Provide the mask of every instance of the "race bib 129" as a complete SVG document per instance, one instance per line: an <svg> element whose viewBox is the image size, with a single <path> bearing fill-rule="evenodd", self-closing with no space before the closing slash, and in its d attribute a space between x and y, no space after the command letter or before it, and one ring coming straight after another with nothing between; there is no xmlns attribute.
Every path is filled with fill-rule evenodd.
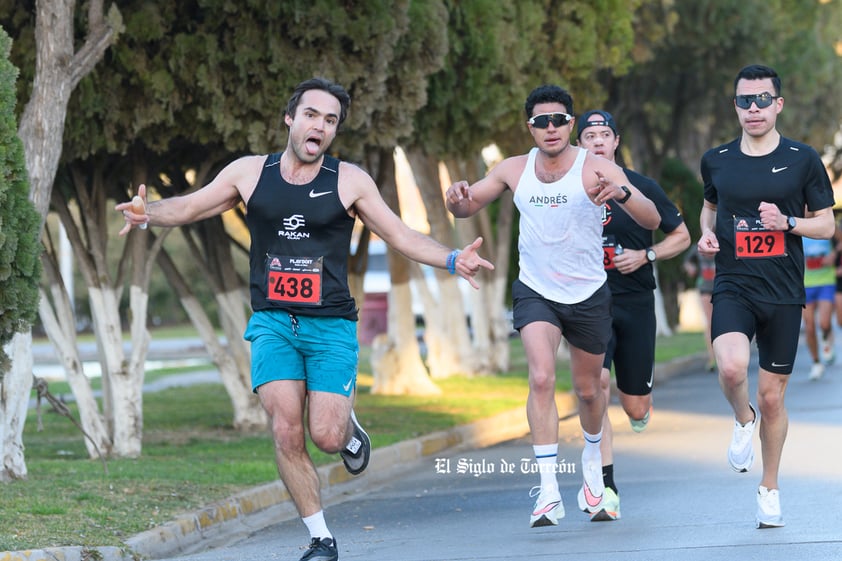
<svg viewBox="0 0 842 561"><path fill-rule="evenodd" d="M785 235L783 231L777 230L768 230L763 227L760 218L734 217L735 243L735 255L736 259L757 258L768 258L781 257L786 255Z"/></svg>

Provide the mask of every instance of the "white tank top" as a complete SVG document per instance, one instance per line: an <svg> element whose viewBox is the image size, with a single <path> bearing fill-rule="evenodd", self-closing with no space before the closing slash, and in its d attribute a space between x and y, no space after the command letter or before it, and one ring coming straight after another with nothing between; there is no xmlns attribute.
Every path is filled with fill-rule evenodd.
<svg viewBox="0 0 842 561"><path fill-rule="evenodd" d="M582 181L582 170L587 154L587 150L571 146L578 154L572 167L561 179L552 183L541 183L535 172L538 149L534 148L529 152L527 164L514 192L514 202L520 212L519 253L519 280L549 300L565 304L581 303L595 293L607 280L603 263L602 230L604 206L594 204L586 194Z"/></svg>

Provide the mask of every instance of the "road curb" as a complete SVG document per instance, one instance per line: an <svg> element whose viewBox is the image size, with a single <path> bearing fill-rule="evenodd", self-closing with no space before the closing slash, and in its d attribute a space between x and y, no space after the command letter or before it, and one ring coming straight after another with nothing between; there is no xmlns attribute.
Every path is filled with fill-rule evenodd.
<svg viewBox="0 0 842 561"><path fill-rule="evenodd" d="M280 480L249 489L231 497L175 519L163 525L138 534L126 540L126 547L64 547L8 552L0 552L0 561L87 561L91 559L102 561L136 561L141 558L158 559L195 553L228 543L235 535L244 535L298 516L290 497ZM355 477L348 474L341 462L321 466L318 471L322 486L323 505L328 506L343 502L397 475L402 471L438 454L456 452L462 449L483 448L527 435L529 431L524 406L479 421L373 450L370 464L364 474ZM702 368L707 358L703 353L655 365L656 385L687 371ZM576 400L572 392L556 395L560 418L570 417L577 413Z"/></svg>

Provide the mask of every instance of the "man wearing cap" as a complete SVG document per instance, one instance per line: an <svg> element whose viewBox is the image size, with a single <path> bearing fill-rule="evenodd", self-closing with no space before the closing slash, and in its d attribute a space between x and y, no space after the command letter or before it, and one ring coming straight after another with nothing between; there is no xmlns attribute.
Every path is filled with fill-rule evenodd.
<svg viewBox="0 0 842 561"><path fill-rule="evenodd" d="M610 370L613 363L621 403L635 432L644 431L651 417L656 324L654 292L656 285L654 265L656 261L677 256L690 245L690 235L679 211L655 181L627 168L622 168L630 181L648 198L653 201L661 218L658 228L664 235L661 241L654 243L653 231L641 226L626 213L623 206L616 200L607 201L604 208L603 227L604 264L612 294L612 334L603 362L600 384L608 403L610 396ZM613 162L620 140L614 119L610 113L600 110L584 112L578 123L578 145ZM603 514L591 520L614 520L620 517L619 497L613 475L613 434L608 412L604 415L601 449L605 490ZM584 493L579 491L579 508L587 511Z"/></svg>
<svg viewBox="0 0 842 561"><path fill-rule="evenodd" d="M600 372L610 336L611 296L602 260L602 218L606 201L621 203L631 218L650 228L656 228L660 219L655 205L631 183L618 165L571 144L575 123L572 95L557 85L541 85L528 94L524 107L527 126L535 145L528 153L509 157L492 168L487 175L472 185L459 180L448 188L445 197L447 208L457 219L472 216L508 190L512 192L514 203L520 212L518 243L519 257L518 279L512 284L513 326L520 332L527 358L529 386L526 408L540 482L529 494L536 498L530 517L530 528L554 525L565 515L558 483L559 415L556 402L556 355L563 337L569 345L571 379L578 401L578 410L584 445L581 458L582 474L588 512L596 518L603 509L604 488L601 470L600 443L606 403L600 387Z"/></svg>

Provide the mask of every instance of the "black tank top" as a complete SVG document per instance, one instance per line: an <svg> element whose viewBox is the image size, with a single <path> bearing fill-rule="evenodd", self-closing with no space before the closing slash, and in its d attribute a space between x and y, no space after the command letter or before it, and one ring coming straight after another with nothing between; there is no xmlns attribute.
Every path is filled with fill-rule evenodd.
<svg viewBox="0 0 842 561"><path fill-rule="evenodd" d="M356 304L350 293L347 277L348 256L354 219L350 217L341 202L338 191L338 159L325 155L320 171L313 181L304 185L294 185L285 181L280 172L281 152L268 155L256 187L248 202L246 220L251 236L250 265L250 289L252 310L278 309L299 315L341 317L356 321L358 317Z"/></svg>

